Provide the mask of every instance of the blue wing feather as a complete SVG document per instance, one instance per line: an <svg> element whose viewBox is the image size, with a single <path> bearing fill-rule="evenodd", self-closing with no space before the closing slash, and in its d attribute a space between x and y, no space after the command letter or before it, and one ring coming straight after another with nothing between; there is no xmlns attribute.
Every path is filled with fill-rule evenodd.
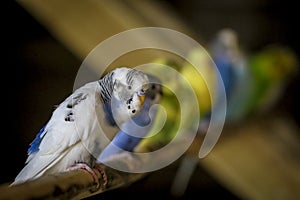
<svg viewBox="0 0 300 200"><path fill-rule="evenodd" d="M41 142L43 139L45 135L46 134L42 134L46 131L45 130L46 125L44 125L40 130L33 141L30 144L30 146L27 152L28 154L29 155L38 151L39 149L39 145L40 147Z"/></svg>

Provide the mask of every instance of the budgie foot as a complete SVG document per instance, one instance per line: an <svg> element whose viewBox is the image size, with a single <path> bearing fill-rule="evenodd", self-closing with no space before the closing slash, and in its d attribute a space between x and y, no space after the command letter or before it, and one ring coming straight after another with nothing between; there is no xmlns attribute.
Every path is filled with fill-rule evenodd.
<svg viewBox="0 0 300 200"><path fill-rule="evenodd" d="M78 170L78 169L82 169L86 171L92 176L94 181L97 185L98 188L99 184L100 186L99 179L102 178L104 182L103 185L106 185L107 183L107 177L105 173L104 169L101 165L97 164L96 164L94 169L93 169L88 165L85 163L75 163L77 164L73 165L67 169L67 171Z"/></svg>
<svg viewBox="0 0 300 200"><path fill-rule="evenodd" d="M103 185L105 186L106 185L108 181L105 171L104 167L100 164L96 163L95 165L95 169L99 172L103 180Z"/></svg>

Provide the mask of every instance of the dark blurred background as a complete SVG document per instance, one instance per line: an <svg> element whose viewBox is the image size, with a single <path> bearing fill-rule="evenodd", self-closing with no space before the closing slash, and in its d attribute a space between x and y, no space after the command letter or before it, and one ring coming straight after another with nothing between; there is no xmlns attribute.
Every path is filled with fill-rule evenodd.
<svg viewBox="0 0 300 200"><path fill-rule="evenodd" d="M8 4L9 19L6 23L7 27L3 31L7 34L3 42L7 45L4 51L3 76L4 83L2 87L3 91L2 96L5 102L3 105L5 113L3 123L4 127L1 151L3 153L0 178L1 183L11 182L24 165L27 156L26 152L29 144L33 139L35 135L50 117L53 110L53 106L59 103L72 92L74 81L82 60L60 40L42 23L17 2L13 1ZM253 52L270 43L277 43L288 45L298 56L300 55L299 32L297 20L299 16L295 1L253 0L238 1L234 0L221 1L213 0L193 0L187 1L179 0L171 1L157 1L157 4L162 4L170 10L191 30L205 41L210 40L220 29L229 27L234 29L238 34L242 47L249 52ZM141 196L171 198L170 188L178 166L178 161L170 166L153 173L140 181L127 187L103 193L101 198L111 198L116 194L130 197L134 195ZM241 198L222 184L205 169L199 165L188 187L184 197L192 199L208 197L222 197L222 199L236 199ZM300 119L299 108L297 104L299 100L298 88L299 84L299 75L297 74L291 81L274 109L278 109L286 113L299 125ZM101 27L105 32L108 27Z"/></svg>

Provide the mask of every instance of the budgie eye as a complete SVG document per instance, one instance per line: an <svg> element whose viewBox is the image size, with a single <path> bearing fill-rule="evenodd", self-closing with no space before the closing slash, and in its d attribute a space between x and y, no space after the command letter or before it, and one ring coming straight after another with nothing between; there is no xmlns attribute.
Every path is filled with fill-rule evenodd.
<svg viewBox="0 0 300 200"><path fill-rule="evenodd" d="M144 96L146 92L144 91L146 90L142 89L138 91L138 95L140 96Z"/></svg>

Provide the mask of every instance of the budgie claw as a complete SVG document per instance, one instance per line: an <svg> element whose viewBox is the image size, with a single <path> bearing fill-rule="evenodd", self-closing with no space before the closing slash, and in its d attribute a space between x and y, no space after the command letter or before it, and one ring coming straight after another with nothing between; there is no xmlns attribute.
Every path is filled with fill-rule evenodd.
<svg viewBox="0 0 300 200"><path fill-rule="evenodd" d="M104 181L103 185L106 186L108 182L107 175L106 175L104 167L100 164L96 163L95 165L95 169L99 172L102 177L103 181Z"/></svg>
<svg viewBox="0 0 300 200"><path fill-rule="evenodd" d="M104 169L101 165L97 164L96 164L94 169L93 169L88 165L85 163L76 163L76 164L68 168L67 171L69 171L81 169L85 170L93 177L93 181L97 184L97 189L100 185L99 180L99 178L102 178L104 181L103 185L105 186L107 183L107 177L105 173ZM100 175L102 177L99 177L99 173ZM97 170L97 172L94 171Z"/></svg>

